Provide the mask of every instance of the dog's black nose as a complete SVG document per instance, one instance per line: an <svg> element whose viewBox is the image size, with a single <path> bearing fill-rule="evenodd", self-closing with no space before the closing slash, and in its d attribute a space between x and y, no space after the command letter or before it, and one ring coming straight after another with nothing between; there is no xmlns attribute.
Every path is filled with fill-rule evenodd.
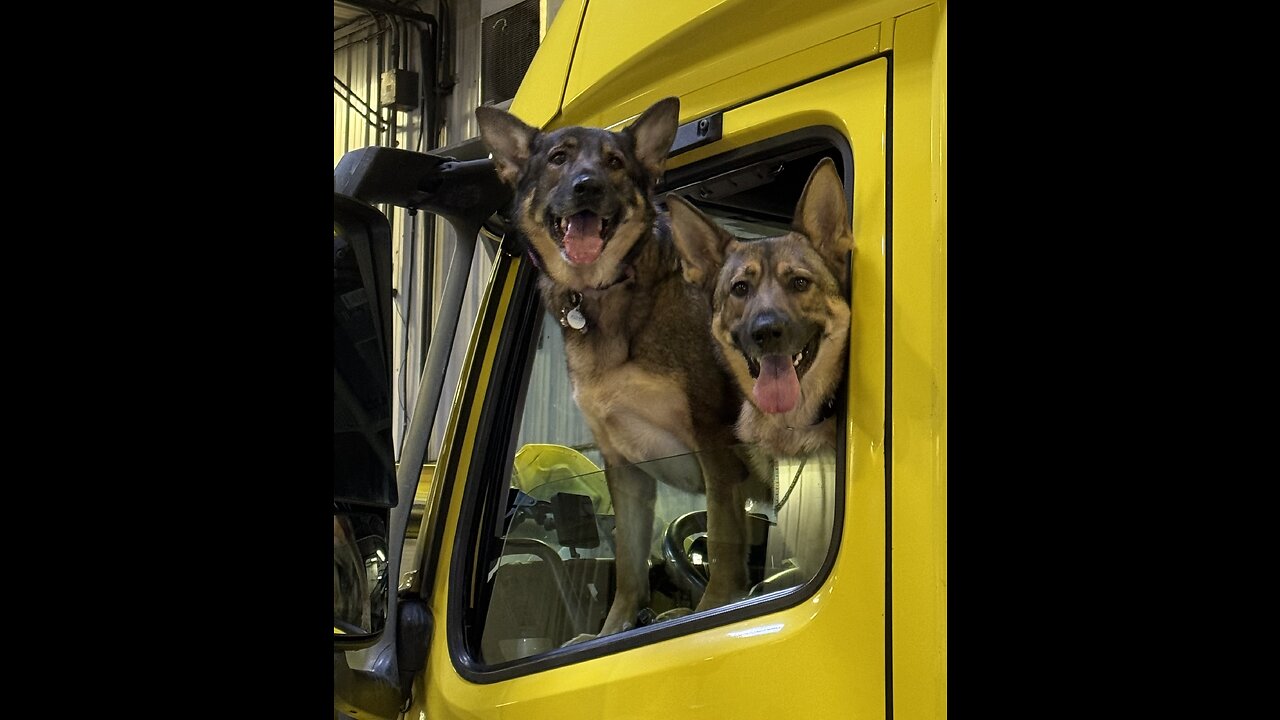
<svg viewBox="0 0 1280 720"><path fill-rule="evenodd" d="M573 184L573 190L575 195L581 199L586 199L595 197L601 194L602 188L600 181L595 177L589 174L582 174L575 178Z"/></svg>
<svg viewBox="0 0 1280 720"><path fill-rule="evenodd" d="M754 318L750 326L751 338L759 349L764 352L776 351L783 337L786 326L786 319L777 313L773 312L764 312Z"/></svg>

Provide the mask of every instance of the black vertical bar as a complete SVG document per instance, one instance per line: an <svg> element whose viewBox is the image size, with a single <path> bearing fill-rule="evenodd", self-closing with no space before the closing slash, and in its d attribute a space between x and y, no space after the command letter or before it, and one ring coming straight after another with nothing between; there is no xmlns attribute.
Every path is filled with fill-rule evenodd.
<svg viewBox="0 0 1280 720"><path fill-rule="evenodd" d="M886 223L886 279L885 283L886 335L885 363L886 376L884 442L885 448L885 468L886 518L885 583L886 693L886 720L894 720L893 673L892 552L893 543L892 524L892 504L893 496L892 473L892 441L893 413L892 396L893 358L892 308L893 292L893 238L892 229L893 207L893 168L892 164L893 144L893 57L891 52L887 57L886 134L886 169L885 173Z"/></svg>
<svg viewBox="0 0 1280 720"><path fill-rule="evenodd" d="M348 105L345 109L343 116L343 126L344 154L350 150L350 117L351 109ZM349 47L342 50L344 61L344 76L349 86L351 78L351 65L352 49Z"/></svg>

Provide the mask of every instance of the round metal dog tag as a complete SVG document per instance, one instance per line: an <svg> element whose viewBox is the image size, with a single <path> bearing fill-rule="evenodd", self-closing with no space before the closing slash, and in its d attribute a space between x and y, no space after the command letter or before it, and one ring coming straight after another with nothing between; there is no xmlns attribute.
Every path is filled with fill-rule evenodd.
<svg viewBox="0 0 1280 720"><path fill-rule="evenodd" d="M586 324L586 318L576 306L567 313L566 318L570 327L576 330L582 330Z"/></svg>

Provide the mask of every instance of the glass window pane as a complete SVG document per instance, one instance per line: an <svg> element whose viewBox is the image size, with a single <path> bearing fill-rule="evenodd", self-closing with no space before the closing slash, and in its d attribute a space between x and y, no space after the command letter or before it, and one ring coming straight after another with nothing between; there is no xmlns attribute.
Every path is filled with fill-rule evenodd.
<svg viewBox="0 0 1280 720"><path fill-rule="evenodd" d="M469 619L472 656L489 667L517 662L598 636L619 593L620 541L627 533L639 533L645 552L640 576L647 578L648 590L633 616L619 612L629 625L615 636L719 607L787 593L819 575L830 556L841 480L835 448L799 457L777 457L742 443L606 468L603 456L574 398L559 317L541 309L529 343L533 345L513 429L515 441L507 476L486 516L499 519L479 547L489 549L478 561L475 614ZM795 207L808 176L820 158L840 154L830 147L791 148L775 166L773 187L750 186L738 193L717 195L699 205L702 210L740 239L785 235L791 220L778 209ZM728 492L713 493L730 512L710 513L700 477L716 468L740 468L743 479ZM615 486L643 499L616 503L610 491L610 477ZM708 530L709 517L732 518L737 527ZM779 605L752 603L756 613L768 612Z"/></svg>

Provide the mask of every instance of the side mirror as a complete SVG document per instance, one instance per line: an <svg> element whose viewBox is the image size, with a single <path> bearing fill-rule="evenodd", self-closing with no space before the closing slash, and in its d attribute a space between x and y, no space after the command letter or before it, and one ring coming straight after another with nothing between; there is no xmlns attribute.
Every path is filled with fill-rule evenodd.
<svg viewBox="0 0 1280 720"><path fill-rule="evenodd" d="M434 622L424 600L414 590L398 590L403 541L412 510L412 496L420 474L443 389L479 230L492 221L495 213L510 202L512 192L498 176L482 142L478 138L428 154L376 146L350 151L335 166L335 596L334 681L335 709L354 717L396 717L410 694L413 676L424 668ZM454 228L456 237L435 310L437 317L413 410L400 451L400 466L396 472L391 430L391 232L387 218L373 207L376 202L426 211L445 219ZM343 337L338 331L344 309L355 312L362 302L356 287L339 290L339 250L345 244L358 264L345 275L360 278L372 330ZM367 548L361 545L356 522L363 512L384 519L385 532L372 522L365 525L387 540L386 595L377 586L378 563L372 576ZM370 619L369 633L352 636L340 627L340 600L348 617L363 616L359 560L364 560ZM338 526L345 518L357 533L356 549L339 551ZM364 371L370 382L362 391L351 384ZM378 625L379 609L386 610L385 625ZM348 650L365 650L351 655L357 665L348 664ZM345 353L350 376L338 362ZM507 234L502 242L514 241L514 234ZM366 630L357 622L351 630Z"/></svg>
<svg viewBox="0 0 1280 720"><path fill-rule="evenodd" d="M398 502L391 422L391 244L389 223L381 211L335 192L334 205L334 645L357 647L370 644L385 625L390 584L387 561L389 512Z"/></svg>

